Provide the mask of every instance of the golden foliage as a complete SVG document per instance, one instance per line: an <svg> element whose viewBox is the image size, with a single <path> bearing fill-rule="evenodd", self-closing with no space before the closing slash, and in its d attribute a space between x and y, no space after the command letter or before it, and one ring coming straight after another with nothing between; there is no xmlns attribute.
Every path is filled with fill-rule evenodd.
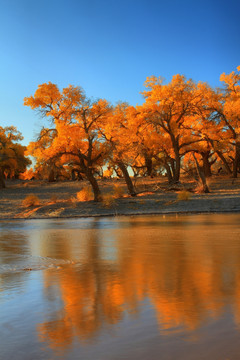
<svg viewBox="0 0 240 360"><path fill-rule="evenodd" d="M27 166L31 164L31 162L25 155L26 147L18 143L20 141L24 139L21 134L15 127L11 126L7 127L0 127L0 166L1 172L10 178L12 178L17 175L18 176L25 171Z"/></svg>
<svg viewBox="0 0 240 360"><path fill-rule="evenodd" d="M239 122L240 112L240 75L237 71L227 75L222 73L220 80L224 83L225 90L221 91L212 88L206 83L201 82L197 83L179 74L174 75L171 81L165 84L162 77L148 77L145 83L146 89L143 93L145 101L141 106L130 106L126 103L120 103L112 107L106 100L102 99L93 102L86 98L81 88L70 85L60 91L57 85L50 83L40 84L34 95L24 99L24 104L40 112L43 117L48 117L52 124L52 128L42 128L38 140L29 144L28 153L36 158L39 172L60 167L71 168L80 173L92 184L99 174L111 179L114 172L125 177L127 185L131 188L131 182L128 178L127 169L131 167L135 175L151 175L158 173L167 173L169 181L179 182L181 165L185 162L190 170L194 162L187 154L193 152L199 155L199 162L202 167L204 162L212 165L216 160L224 162L224 155L229 165L230 172L233 165L238 163L239 144L240 132ZM95 200L99 200L100 196L97 181L93 187ZM116 197L120 195L116 189Z"/></svg>
<svg viewBox="0 0 240 360"><path fill-rule="evenodd" d="M19 178L23 180L31 180L34 176L34 172L32 168L25 170L25 172L21 174L20 174Z"/></svg>

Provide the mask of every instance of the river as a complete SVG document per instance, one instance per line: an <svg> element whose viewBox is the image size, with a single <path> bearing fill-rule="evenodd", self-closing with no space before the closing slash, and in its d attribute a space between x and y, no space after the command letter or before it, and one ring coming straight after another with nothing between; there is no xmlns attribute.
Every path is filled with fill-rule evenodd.
<svg viewBox="0 0 240 360"><path fill-rule="evenodd" d="M240 214L210 214L206 215L160 216L11 221L0 221L0 360L72 359L95 360L165 360L169 359L186 360L194 359L233 360L240 358Z"/></svg>

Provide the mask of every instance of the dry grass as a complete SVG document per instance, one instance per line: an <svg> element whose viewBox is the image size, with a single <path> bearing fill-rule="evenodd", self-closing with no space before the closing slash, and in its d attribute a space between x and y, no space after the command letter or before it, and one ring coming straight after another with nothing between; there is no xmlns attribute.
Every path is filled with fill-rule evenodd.
<svg viewBox="0 0 240 360"><path fill-rule="evenodd" d="M76 195L77 201L88 201L93 200L93 195L92 191L90 187L84 187L83 189L76 193L78 194Z"/></svg>
<svg viewBox="0 0 240 360"><path fill-rule="evenodd" d="M72 196L70 196L67 200L67 202L72 203L73 203L73 204L77 202L78 200L76 197Z"/></svg>
<svg viewBox="0 0 240 360"><path fill-rule="evenodd" d="M101 202L103 205L103 206L108 208L112 206L113 205L115 201L114 196L112 193L107 193L109 194L104 194L102 197Z"/></svg>
<svg viewBox="0 0 240 360"><path fill-rule="evenodd" d="M180 201L187 201L191 198L191 194L190 192L186 190L183 190L179 192L177 196L177 200Z"/></svg>
<svg viewBox="0 0 240 360"><path fill-rule="evenodd" d="M54 194L53 194L50 199L50 201L53 205L54 204L57 202L58 198L58 196Z"/></svg>
<svg viewBox="0 0 240 360"><path fill-rule="evenodd" d="M211 192L208 196L202 195L196 196L195 187L197 182L183 178L182 183L176 190L169 190L169 186L166 178L148 179L144 178L144 182L148 188L148 192L141 193L135 198L128 197L125 191L124 200L118 199L110 209L104 208L102 203L96 206L96 203L79 202L76 196L80 189L90 186L85 179L82 183L69 181L63 182L57 182L49 184L38 180L33 180L31 186L24 188L22 181L6 181L7 189L0 192L0 219L19 218L46 218L54 215L62 217L77 216L81 217L86 215L85 205L88 204L88 212L89 216L96 215L103 215L107 213L129 214L128 204L134 202L139 213L162 213L170 211L183 212L201 212L201 205L205 212L209 207L209 211L240 211L240 178L233 180L226 176L216 176L211 178ZM111 179L113 180L99 180L99 186L103 193L113 193L114 183L125 190L126 186L124 180ZM40 206L36 206L28 207L23 206L23 201L27 195L31 195L34 194L39 198ZM188 190L192 196L190 201L181 201L177 200L178 193L184 189ZM59 198L55 204L49 204L52 194L56 194ZM105 202L107 206L111 206L112 201L110 195ZM158 183L158 192L149 191L154 189ZM64 211L59 211L60 216L57 211L64 206ZM146 201L142 203L141 200Z"/></svg>
<svg viewBox="0 0 240 360"><path fill-rule="evenodd" d="M77 203L78 201L76 197L72 196L71 196L67 199L67 203L69 203L70 204L72 208L76 208L77 207Z"/></svg>
<svg viewBox="0 0 240 360"><path fill-rule="evenodd" d="M118 198L120 198L124 196L124 191L122 187L118 184L114 184L113 187L113 197Z"/></svg>
<svg viewBox="0 0 240 360"><path fill-rule="evenodd" d="M39 196L33 195L35 194L31 194L27 196L26 197L22 202L22 205L26 207L40 206L38 205L40 205L40 201L38 197Z"/></svg>

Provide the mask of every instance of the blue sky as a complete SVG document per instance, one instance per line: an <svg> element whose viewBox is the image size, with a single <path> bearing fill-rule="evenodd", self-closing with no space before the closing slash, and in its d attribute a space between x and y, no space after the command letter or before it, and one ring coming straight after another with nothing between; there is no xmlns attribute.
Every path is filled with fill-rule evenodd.
<svg viewBox="0 0 240 360"><path fill-rule="evenodd" d="M239 44L240 26L239 16L240 12L240 1L227 0L190 1L116 0L56 0L41 1L25 0L1 0L0 7L0 69L1 75L0 98L0 126L14 125L23 133L25 144L33 140L43 123L31 109L23 106L23 97L33 95L39 84L50 81L57 84L61 88L70 84L82 86L89 98L105 98L114 104L118 101L126 101L133 105L142 103L142 96L138 93L143 90L143 83L148 75L163 76L168 83L174 74L179 73L198 81L206 81L213 86L220 86L219 77L222 72L231 73L240 63L240 48Z"/></svg>

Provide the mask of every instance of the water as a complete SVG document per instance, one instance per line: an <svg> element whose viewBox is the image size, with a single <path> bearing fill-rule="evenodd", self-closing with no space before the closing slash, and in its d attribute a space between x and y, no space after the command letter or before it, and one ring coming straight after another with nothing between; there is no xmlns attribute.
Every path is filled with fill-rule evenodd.
<svg viewBox="0 0 240 360"><path fill-rule="evenodd" d="M196 359L240 359L240 214L228 215L213 215L131 217L70 220L37 220L0 222L0 360L72 359L95 360Z"/></svg>

